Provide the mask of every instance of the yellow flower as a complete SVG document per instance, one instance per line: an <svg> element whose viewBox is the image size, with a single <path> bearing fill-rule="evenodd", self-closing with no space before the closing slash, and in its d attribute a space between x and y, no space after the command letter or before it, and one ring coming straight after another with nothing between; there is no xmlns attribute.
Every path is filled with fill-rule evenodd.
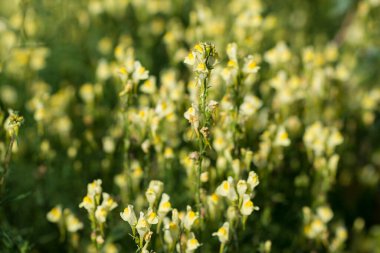
<svg viewBox="0 0 380 253"><path fill-rule="evenodd" d="M102 186L101 188L102 182L101 178L96 180L95 179L92 183L88 184L87 190L88 194L88 196L95 197L93 196L99 195L102 191Z"/></svg>
<svg viewBox="0 0 380 253"><path fill-rule="evenodd" d="M253 191L255 187L259 184L259 178L257 174L253 171L250 171L248 177L247 182L250 188L250 191Z"/></svg>
<svg viewBox="0 0 380 253"><path fill-rule="evenodd" d="M93 199L94 198L88 195L86 195L83 199L79 206L80 208L84 208L88 211L90 212L91 211L95 209L95 204Z"/></svg>
<svg viewBox="0 0 380 253"><path fill-rule="evenodd" d="M288 139L288 134L283 126L280 126L277 131L277 133L274 141L274 145L279 146L285 146L283 147L289 146L291 142L289 138Z"/></svg>
<svg viewBox="0 0 380 253"><path fill-rule="evenodd" d="M252 74L257 73L260 68L257 62L252 55L249 55L245 60L243 68L243 72L247 74Z"/></svg>
<svg viewBox="0 0 380 253"><path fill-rule="evenodd" d="M229 239L229 223L227 222L225 222L222 227L219 228L218 231L212 234L214 236L218 236L219 241L223 244L225 244Z"/></svg>
<svg viewBox="0 0 380 253"><path fill-rule="evenodd" d="M106 220L108 213L107 209L103 206L98 206L95 212L95 218L96 218L98 222L102 223L106 222Z"/></svg>
<svg viewBox="0 0 380 253"><path fill-rule="evenodd" d="M320 219L325 223L329 222L333 217L333 213L331 209L327 206L321 206L317 208L316 212Z"/></svg>
<svg viewBox="0 0 380 253"><path fill-rule="evenodd" d="M197 130L199 126L199 117L198 112L193 106L189 108L184 114L185 120L186 118L196 131L198 131Z"/></svg>
<svg viewBox="0 0 380 253"><path fill-rule="evenodd" d="M150 224L157 224L158 222L158 218L156 213L150 208L149 208L147 213L145 217L146 217L146 221Z"/></svg>
<svg viewBox="0 0 380 253"><path fill-rule="evenodd" d="M255 206L254 205L252 201L251 202L249 195L245 194L244 193L242 205L241 206L240 211L242 215L247 216L251 215L254 210L259 210L259 208Z"/></svg>
<svg viewBox="0 0 380 253"><path fill-rule="evenodd" d="M66 226L68 231L72 233L74 233L78 231L79 230L83 229L83 223L76 217L72 214L70 212L66 218Z"/></svg>
<svg viewBox="0 0 380 253"><path fill-rule="evenodd" d="M102 203L101 205L108 211L110 211L116 208L119 205L114 201L113 197L112 199L108 193L104 193L102 194L103 198Z"/></svg>
<svg viewBox="0 0 380 253"><path fill-rule="evenodd" d="M233 183L233 178L229 176L228 180L223 181L221 185L218 186L215 193L221 196L226 197L230 200L233 201L237 200L238 197L235 189Z"/></svg>
<svg viewBox="0 0 380 253"><path fill-rule="evenodd" d="M194 252L197 248L201 246L197 239L195 237L193 233L191 233L189 238L186 243L186 253L190 253Z"/></svg>
<svg viewBox="0 0 380 253"><path fill-rule="evenodd" d="M185 59L184 62L185 63L192 66L192 64L193 66L195 62L195 58L192 52L190 52Z"/></svg>
<svg viewBox="0 0 380 253"><path fill-rule="evenodd" d="M192 210L190 206L187 206L187 210L186 214L183 219L183 224L185 228L189 231L191 230L191 228L195 221L196 220L198 219L198 214L193 211Z"/></svg>
<svg viewBox="0 0 380 253"><path fill-rule="evenodd" d="M62 210L61 206L56 206L47 213L47 220L53 223L58 223L62 216Z"/></svg>
<svg viewBox="0 0 380 253"><path fill-rule="evenodd" d="M235 43L229 43L227 46L227 54L229 59L234 61L235 63L237 59L237 44Z"/></svg>
<svg viewBox="0 0 380 253"><path fill-rule="evenodd" d="M241 197L246 193L248 186L248 185L246 181L244 180L239 180L237 184L237 191L240 197L241 195Z"/></svg>
<svg viewBox="0 0 380 253"><path fill-rule="evenodd" d="M132 205L128 205L128 207L124 209L124 211L120 213L121 218L125 221L127 221L130 225L132 227L136 226L137 222L137 219L134 211L134 207Z"/></svg>
<svg viewBox="0 0 380 253"><path fill-rule="evenodd" d="M207 71L206 64L202 62L201 62L196 65L196 69L194 70L201 72L205 72Z"/></svg>
<svg viewBox="0 0 380 253"><path fill-rule="evenodd" d="M161 195L163 196L162 197L158 207L158 213L161 218L163 218L168 212L172 210L171 203L169 202L170 196L165 193Z"/></svg>
<svg viewBox="0 0 380 253"><path fill-rule="evenodd" d="M150 207L152 207L156 201L157 197L157 195L155 191L151 188L148 188L145 194L146 197L148 201Z"/></svg>
<svg viewBox="0 0 380 253"><path fill-rule="evenodd" d="M150 228L149 229L149 224L145 218L145 216L143 212L140 212L140 216L137 223L136 228L140 236L140 238L144 238L145 235L149 232Z"/></svg>

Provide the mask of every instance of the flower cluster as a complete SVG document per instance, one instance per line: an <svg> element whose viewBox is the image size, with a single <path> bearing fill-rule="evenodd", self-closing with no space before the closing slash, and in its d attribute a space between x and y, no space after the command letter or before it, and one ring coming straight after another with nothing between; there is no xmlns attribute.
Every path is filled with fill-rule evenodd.
<svg viewBox="0 0 380 253"><path fill-rule="evenodd" d="M190 206L187 206L186 212L180 212L176 209L172 207L169 195L163 192L163 182L156 180L151 180L145 194L149 207L145 212L140 211L138 218L137 217L133 205L129 205L119 214L124 221L128 222L132 230L132 235L139 251L149 253L148 247L153 235L152 226L156 224L156 231L159 235L163 231L164 248L170 251L176 250L179 252L193 253L200 245L191 229L197 220L200 214L194 212ZM171 220L167 215L171 212L172 214Z"/></svg>
<svg viewBox="0 0 380 253"><path fill-rule="evenodd" d="M157 231L159 230L163 221L165 217L172 209L169 195L163 192L163 182L156 180L152 180L149 184L149 186L145 194L147 200L149 204L149 209L145 212L139 212L139 218L137 219L134 209L134 205L129 205L119 214L123 220L128 222L132 229L133 236L139 250L143 252L148 252L147 248L152 236L151 226L157 224ZM137 230L138 235L139 236L135 235Z"/></svg>
<svg viewBox="0 0 380 253"><path fill-rule="evenodd" d="M116 58L121 61L121 66L119 70L119 74L124 86L122 90L119 94L121 96L135 92L140 81L148 79L149 75L149 71L147 71L145 67L143 67L139 61L134 60L134 52L132 48L124 48L121 46L115 48L115 52ZM149 91L150 82L144 85L144 89Z"/></svg>
<svg viewBox="0 0 380 253"><path fill-rule="evenodd" d="M102 191L102 180L98 179L88 184L87 189L87 195L83 199L79 206L79 207L87 210L89 219L91 223L92 232L91 236L91 240L93 241L97 248L101 248L102 244L104 243L105 233L105 224L110 211L116 208L118 205L111 196L107 193Z"/></svg>
<svg viewBox="0 0 380 253"><path fill-rule="evenodd" d="M208 78L212 69L214 68L218 61L218 55L216 51L215 47L212 43L202 42L197 44L193 47L191 51L183 62L191 66L195 74L198 85L201 85L204 80Z"/></svg>

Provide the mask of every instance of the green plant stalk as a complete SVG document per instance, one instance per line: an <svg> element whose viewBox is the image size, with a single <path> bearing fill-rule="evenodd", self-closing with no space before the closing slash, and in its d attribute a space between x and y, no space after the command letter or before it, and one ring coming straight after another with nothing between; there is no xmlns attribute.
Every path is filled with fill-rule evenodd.
<svg viewBox="0 0 380 253"><path fill-rule="evenodd" d="M16 137L15 135L12 135L10 142L7 149L3 163L3 171L0 180L0 196L5 188L5 178L9 169L9 165L11 160L12 152L12 150Z"/></svg>
<svg viewBox="0 0 380 253"><path fill-rule="evenodd" d="M238 157L240 150L239 151L238 132L239 121L238 123L239 115L239 109L241 104L240 97L240 89L242 78L240 72L237 77L237 79L234 83L233 92L234 105L233 124L233 135L234 155Z"/></svg>
<svg viewBox="0 0 380 253"><path fill-rule="evenodd" d="M202 204L201 201L201 183L202 163L204 158L205 148L208 141L203 139L207 138L201 135L203 134L198 134L198 145L199 157L197 163L197 183L196 198L197 210L200 215L201 213ZM204 127L208 127L209 125L209 121L206 110L208 90L208 82L210 74L208 74L208 76L203 80L201 89L201 93L199 99L199 106L202 125L201 123L201 129Z"/></svg>
<svg viewBox="0 0 380 253"><path fill-rule="evenodd" d="M123 159L123 167L125 163L127 167L126 171L124 168L124 173L126 173L127 187L128 192L126 193L124 198L123 200L126 204L132 197L133 190L131 176L132 172L131 170L131 166L129 154L130 146L131 145L129 137L130 137L129 131L130 131L129 127L129 123L127 114L128 110L131 105L132 96L129 93L125 104L124 106L121 102L120 105L120 110L122 114L124 121L124 126L123 147L123 152L124 150ZM123 193L124 195L124 191L120 191Z"/></svg>
<svg viewBox="0 0 380 253"><path fill-rule="evenodd" d="M225 243L221 243L219 253L223 253L224 251Z"/></svg>

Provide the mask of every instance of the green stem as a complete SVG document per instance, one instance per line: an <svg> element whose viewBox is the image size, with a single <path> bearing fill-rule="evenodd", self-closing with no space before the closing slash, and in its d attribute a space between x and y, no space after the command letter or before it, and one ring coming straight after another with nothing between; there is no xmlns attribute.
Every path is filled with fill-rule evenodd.
<svg viewBox="0 0 380 253"><path fill-rule="evenodd" d="M219 253L223 253L224 252L224 248L225 244L223 243L221 243Z"/></svg>
<svg viewBox="0 0 380 253"><path fill-rule="evenodd" d="M7 149L3 163L3 171L1 175L0 182L0 196L5 188L5 178L9 168L9 166L11 159L12 153L12 149L16 138L13 134Z"/></svg>
<svg viewBox="0 0 380 253"><path fill-rule="evenodd" d="M234 103L234 111L233 118L234 116L233 123L233 137L234 151L234 155L238 156L240 151L239 148L238 135L238 131L239 121L238 123L239 115L239 110L241 102L240 99L240 94L241 78L242 80L241 74L239 74L233 88L234 92L233 91Z"/></svg>

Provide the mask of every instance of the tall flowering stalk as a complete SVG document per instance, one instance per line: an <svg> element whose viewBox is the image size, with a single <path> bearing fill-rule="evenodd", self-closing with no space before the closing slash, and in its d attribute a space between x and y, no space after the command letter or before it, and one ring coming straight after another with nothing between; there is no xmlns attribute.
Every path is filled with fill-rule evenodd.
<svg viewBox="0 0 380 253"><path fill-rule="evenodd" d="M141 82L149 78L149 72L139 61L135 60L135 54L133 48L127 47L126 45L120 44L115 48L115 57L117 58L119 67L118 73L123 87L119 93L120 99L119 107L121 119L124 130L124 141L123 145L125 173L125 177L128 182L127 185L129 188L127 195L128 199L133 191L131 186L133 184L130 180L132 174L131 167L130 151L131 147L131 131L130 126L131 122L129 117L131 108L138 108L138 90ZM127 201L124 196L123 202ZM150 173L145 173L146 177Z"/></svg>
<svg viewBox="0 0 380 253"><path fill-rule="evenodd" d="M216 101L208 101L208 93L210 86L210 74L217 62L218 55L213 44L202 42L193 47L193 48L185 59L184 62L192 67L199 93L198 100L185 112L184 116L192 126L196 134L198 142L198 150L193 158L197 161L197 185L196 200L198 211L201 209L201 183L202 163L204 159L207 147L210 147L210 129L212 121L212 116L218 104Z"/></svg>
<svg viewBox="0 0 380 253"><path fill-rule="evenodd" d="M226 50L228 58L227 66L222 70L222 78L226 81L227 87L232 98L233 110L231 113L231 120L233 147L234 147L233 154L235 157L240 155L239 143L243 130L241 124L241 117L248 113L250 114L255 112L261 105L261 101L257 97L251 96L245 96L244 84L248 78L250 78L259 71L258 61L251 54L244 58L244 61L239 61L238 56L238 47L236 43L231 43L227 45ZM239 115L242 110L243 115Z"/></svg>
<svg viewBox="0 0 380 253"><path fill-rule="evenodd" d="M87 195L83 199L79 206L80 208L84 208L87 210L91 224L92 232L91 239L98 253L102 249L105 239L105 225L107 217L110 211L116 208L118 205L108 193L102 192L102 182L99 178L88 185L87 190Z"/></svg>
<svg viewBox="0 0 380 253"><path fill-rule="evenodd" d="M19 116L17 112L11 111L10 109L8 118L5 120L4 127L6 131L8 136L10 137L10 141L6 151L4 159L2 162L0 166L0 193L5 187L5 177L6 177L11 159L12 151L13 146L18 136L19 129L24 120L22 116Z"/></svg>

